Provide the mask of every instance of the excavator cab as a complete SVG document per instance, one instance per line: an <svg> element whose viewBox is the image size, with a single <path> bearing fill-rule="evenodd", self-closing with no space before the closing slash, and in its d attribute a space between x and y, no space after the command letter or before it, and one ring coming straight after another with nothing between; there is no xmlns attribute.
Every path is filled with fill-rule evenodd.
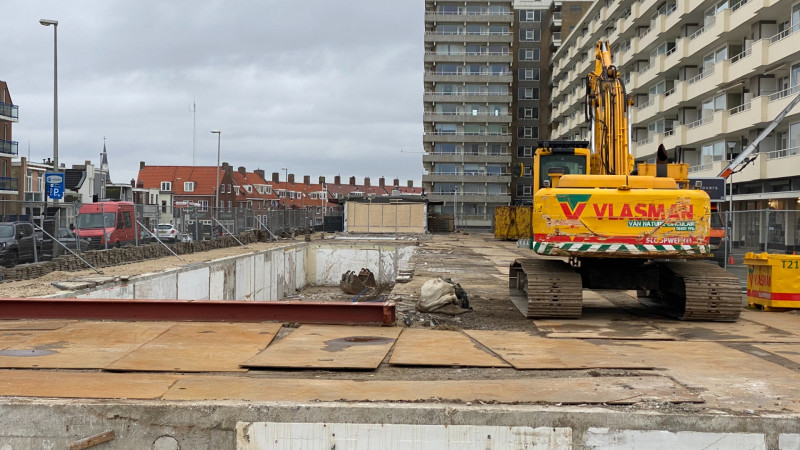
<svg viewBox="0 0 800 450"><path fill-rule="evenodd" d="M589 150L587 141L542 141L537 149L534 158L533 176L536 182L532 189L534 193L548 184L553 187L555 186L551 179L550 173L555 169L560 169L560 175L577 174L588 174L591 151Z"/></svg>

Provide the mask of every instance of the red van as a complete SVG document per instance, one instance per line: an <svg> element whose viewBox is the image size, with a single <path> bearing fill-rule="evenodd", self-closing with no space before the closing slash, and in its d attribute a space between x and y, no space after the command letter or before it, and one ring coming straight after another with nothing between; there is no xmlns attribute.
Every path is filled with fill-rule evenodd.
<svg viewBox="0 0 800 450"><path fill-rule="evenodd" d="M135 221L135 211L133 202L96 202L82 205L78 213L75 233L80 237L88 240L91 249L100 249L105 248L107 243L108 248L135 244L138 227Z"/></svg>

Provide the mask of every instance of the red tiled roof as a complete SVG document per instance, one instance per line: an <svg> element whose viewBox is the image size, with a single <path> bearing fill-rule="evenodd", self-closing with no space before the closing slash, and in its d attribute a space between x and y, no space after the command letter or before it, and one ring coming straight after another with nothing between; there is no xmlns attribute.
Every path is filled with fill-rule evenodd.
<svg viewBox="0 0 800 450"><path fill-rule="evenodd" d="M213 166L146 166L139 170L136 183L137 187L141 184L143 188L150 189L160 189L161 183L166 181L172 183L172 191L177 195L187 195L210 196L215 194L217 181L217 172L219 175L220 183L223 178L224 174L221 168ZM194 190L189 192L184 191L184 183L191 181L195 183Z"/></svg>

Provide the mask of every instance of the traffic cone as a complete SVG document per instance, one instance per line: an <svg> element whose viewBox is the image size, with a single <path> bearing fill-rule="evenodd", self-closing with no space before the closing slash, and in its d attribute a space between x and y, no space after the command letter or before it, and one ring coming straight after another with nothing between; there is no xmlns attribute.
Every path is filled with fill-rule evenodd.
<svg viewBox="0 0 800 450"><path fill-rule="evenodd" d="M735 263L734 264L734 259L733 255L730 255L729 261L729 265L734 265Z"/></svg>

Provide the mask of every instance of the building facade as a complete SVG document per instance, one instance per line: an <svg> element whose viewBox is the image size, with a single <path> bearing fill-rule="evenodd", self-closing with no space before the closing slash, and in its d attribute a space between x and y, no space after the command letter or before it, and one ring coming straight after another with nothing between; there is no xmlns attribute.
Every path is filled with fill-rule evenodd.
<svg viewBox="0 0 800 450"><path fill-rule="evenodd" d="M12 139L12 125L18 122L18 106L13 104L6 82L0 80L0 216L21 214L20 208L17 204L21 185L19 177L12 176L12 158L18 154L18 143Z"/></svg>
<svg viewBox="0 0 800 450"><path fill-rule="evenodd" d="M431 202L443 202L436 212L455 213L460 226L491 227L494 207L511 203L512 89L514 78L513 66L514 18L511 0L492 2L442 2L425 0L424 106L423 167L423 184Z"/></svg>
<svg viewBox="0 0 800 450"><path fill-rule="evenodd" d="M690 177L714 177L783 110L799 92L800 72L800 2L793 0L684 1L622 0L595 3L554 56L553 89L553 139L589 139L589 129L583 115L584 78L594 65L595 42L607 39L610 43L615 65L622 71L628 93L637 101L631 110L632 152L637 162L653 162L660 143L671 152L680 147L684 161L690 164ZM759 145L756 159L732 178L732 235L736 244L743 244L747 238L759 243L776 240L797 241L800 236L800 215L780 214L744 215L737 212L762 210L797 211L800 195L800 104ZM757 227L748 227L747 220L760 222Z"/></svg>
<svg viewBox="0 0 800 450"><path fill-rule="evenodd" d="M425 1L425 46L423 168L423 184L432 202L443 202L432 207L435 212L455 214L456 227L472 227L487 228L492 226L495 205L530 204L532 200L532 156L539 140L550 138L550 91L548 87L552 64L551 53L560 47L562 31L578 21L591 2L516 0L512 1L441 2Z"/></svg>

